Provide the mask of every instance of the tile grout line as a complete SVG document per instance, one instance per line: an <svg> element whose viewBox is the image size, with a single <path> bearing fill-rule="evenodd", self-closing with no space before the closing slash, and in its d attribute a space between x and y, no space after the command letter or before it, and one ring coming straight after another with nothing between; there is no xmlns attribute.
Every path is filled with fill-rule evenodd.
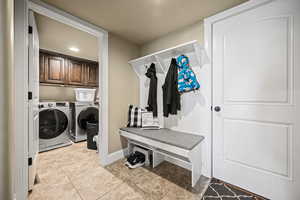
<svg viewBox="0 0 300 200"><path fill-rule="evenodd" d="M132 182L133 186L134 184L135 186L136 187L143 192L143 193L151 196L152 194L140 187L136 184L137 183ZM165 192L167 193L163 195L162 198L161 198L157 200L162 200L163 198L167 196L168 192ZM151 198L152 200L152 197Z"/></svg>
<svg viewBox="0 0 300 200"><path fill-rule="evenodd" d="M115 177L121 180L122 180L122 182L126 184L136 192L140 195L143 196L143 194L147 194L149 193L145 191L134 183L135 182L129 181L131 180L127 177L124 178L124 180L113 174ZM133 185L137 188L136 189L132 188L132 184ZM109 170L108 171L111 173ZM137 189L138 191L135 190ZM99 200L101 199L96 199Z"/></svg>
<svg viewBox="0 0 300 200"><path fill-rule="evenodd" d="M61 168L62 175L68 180L68 183L66 184L71 184L71 185L74 189L78 195L81 200L85 200L84 199L80 193L77 189L72 181L70 176L67 174L65 168L64 170L61 164L57 158L56 156L62 154L66 153L68 151L60 151L54 150L54 151L51 152L50 155L46 152L42 155L45 155L42 157L46 156L45 159L46 157L50 156L54 158L53 160L53 164L54 162L56 166L57 165L60 169ZM58 151L54 153L53 154L51 153L55 151ZM40 160L42 156L40 156L39 158Z"/></svg>
<svg viewBox="0 0 300 200"><path fill-rule="evenodd" d="M141 191L142 193L146 194L150 194L148 192L141 188L135 183L131 181L128 177L125 177L125 180L122 180L122 182L126 183L128 186L128 182L129 183L133 185L139 190L140 190L140 191L136 191L139 195L143 196L144 195L139 192ZM114 175L117 179L118 177ZM129 186L131 187L130 184ZM97 200L99 200L98 198Z"/></svg>
<svg viewBox="0 0 300 200"><path fill-rule="evenodd" d="M68 174L66 173L64 169L62 169L62 170L64 174L67 178L75 190L81 200L85 200L81 195L77 188L75 186Z"/></svg>
<svg viewBox="0 0 300 200"><path fill-rule="evenodd" d="M136 183L132 182L129 180L131 182L129 183L133 185L139 190L141 191L135 191L138 193L142 196L145 194L148 195L149 195L149 192L145 191L143 188L139 187ZM158 200L160 200L164 198L165 196L162 198ZM139 193L142 192L143 194Z"/></svg>
<svg viewBox="0 0 300 200"><path fill-rule="evenodd" d="M106 192L102 195L99 197L95 199L98 200L99 200L107 194L111 192L112 191L114 191L112 190L122 185L124 183L122 180L122 182L114 187L110 190Z"/></svg>
<svg viewBox="0 0 300 200"><path fill-rule="evenodd" d="M81 200L85 200L85 199L80 193L76 186L74 184L69 174L65 172L66 171L62 169L62 170L64 174L68 179L78 194ZM110 190L106 192L102 195L96 198L95 200L99 200L100 199L104 196L110 192L114 189L118 187L125 182L123 182L122 180L122 182L114 187ZM79 174L81 174L85 173L83 172L81 173Z"/></svg>

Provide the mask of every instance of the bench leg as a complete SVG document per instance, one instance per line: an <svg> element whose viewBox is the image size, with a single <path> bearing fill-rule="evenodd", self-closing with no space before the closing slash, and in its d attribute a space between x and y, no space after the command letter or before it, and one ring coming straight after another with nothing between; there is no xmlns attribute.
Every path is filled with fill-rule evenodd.
<svg viewBox="0 0 300 200"><path fill-rule="evenodd" d="M160 164L160 163L164 161L164 155L158 153L154 151L153 152L153 168L154 168Z"/></svg>
<svg viewBox="0 0 300 200"><path fill-rule="evenodd" d="M134 144L131 143L129 139L128 141L128 154L129 156L132 152L133 153Z"/></svg>
<svg viewBox="0 0 300 200"><path fill-rule="evenodd" d="M194 187L197 183L201 176L202 165L201 152L201 147L202 146L198 145L192 150L191 155L192 171L192 187Z"/></svg>

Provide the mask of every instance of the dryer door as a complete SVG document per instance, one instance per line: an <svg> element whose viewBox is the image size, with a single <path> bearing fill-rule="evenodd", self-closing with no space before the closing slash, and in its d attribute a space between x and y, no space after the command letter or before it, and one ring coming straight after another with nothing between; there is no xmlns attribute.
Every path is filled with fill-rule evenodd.
<svg viewBox="0 0 300 200"><path fill-rule="evenodd" d="M78 125L81 129L86 130L87 126L87 122L98 122L99 118L99 114L98 108L93 107L89 107L81 111L79 115L78 116L78 120L77 118Z"/></svg>
<svg viewBox="0 0 300 200"><path fill-rule="evenodd" d="M67 129L68 125L68 119L65 113L57 109L46 109L39 112L39 138L42 139L52 139L60 135Z"/></svg>

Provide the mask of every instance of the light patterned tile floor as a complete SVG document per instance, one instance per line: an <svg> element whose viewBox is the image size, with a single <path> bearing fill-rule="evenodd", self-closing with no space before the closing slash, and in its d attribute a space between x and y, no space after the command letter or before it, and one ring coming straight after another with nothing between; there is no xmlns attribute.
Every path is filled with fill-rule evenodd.
<svg viewBox="0 0 300 200"><path fill-rule="evenodd" d="M192 188L190 183L191 177L191 172L167 162L164 162L154 169L143 167L131 170L124 166L124 160L120 160L104 168L99 165L99 161L98 154L93 150L86 149L86 141L69 146L39 154L38 174L39 178L38 183L34 186L33 191L29 193L29 200L180 200L200 200L210 180L203 176L196 187Z"/></svg>

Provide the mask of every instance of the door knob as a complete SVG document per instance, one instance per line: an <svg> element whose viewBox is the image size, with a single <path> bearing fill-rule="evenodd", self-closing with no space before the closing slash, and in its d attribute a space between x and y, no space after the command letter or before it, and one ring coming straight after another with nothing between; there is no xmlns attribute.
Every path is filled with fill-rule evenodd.
<svg viewBox="0 0 300 200"><path fill-rule="evenodd" d="M221 107L219 106L215 106L214 109L216 112L220 112L221 111Z"/></svg>

